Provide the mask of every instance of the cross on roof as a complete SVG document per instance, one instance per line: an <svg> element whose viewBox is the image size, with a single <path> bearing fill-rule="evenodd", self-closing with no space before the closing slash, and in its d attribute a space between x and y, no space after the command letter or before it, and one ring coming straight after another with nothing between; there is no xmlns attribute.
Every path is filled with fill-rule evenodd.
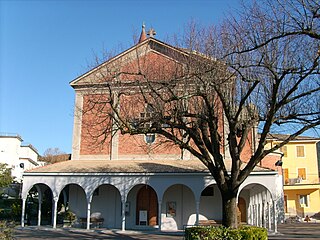
<svg viewBox="0 0 320 240"><path fill-rule="evenodd" d="M147 33L148 36L150 37L154 37L156 35L156 31L152 28L151 27Z"/></svg>

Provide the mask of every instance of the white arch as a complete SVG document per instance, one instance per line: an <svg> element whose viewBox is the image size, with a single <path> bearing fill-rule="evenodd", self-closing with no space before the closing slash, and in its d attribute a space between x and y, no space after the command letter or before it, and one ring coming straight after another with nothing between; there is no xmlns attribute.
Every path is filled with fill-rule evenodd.
<svg viewBox="0 0 320 240"><path fill-rule="evenodd" d="M107 183L108 184L100 184L96 189L92 188L90 191L90 196L88 201L87 214L87 230L90 226L90 223L88 224L91 218L91 213L99 214L104 219L103 223L99 223L99 224L109 228L118 228L121 220L119 216L119 212L121 211L122 206L121 195L119 189L115 186L111 184ZM99 189L99 190L94 198L94 192Z"/></svg>
<svg viewBox="0 0 320 240"><path fill-rule="evenodd" d="M196 220L197 208L196 202L196 198L194 193L193 188L185 184L179 184L175 183L169 186L168 186L163 195L162 200L162 208L161 217L162 215L161 221L162 229L167 230L174 230L183 229L184 225L194 224ZM169 212L168 204L174 204L176 208L173 215ZM190 216L194 216L191 219Z"/></svg>
<svg viewBox="0 0 320 240"><path fill-rule="evenodd" d="M47 184L45 183L40 182L36 182L36 183L24 186L23 185L23 190L21 194L21 198L24 199L26 199L28 194L32 188L36 186L43 185L50 189L51 192L54 198L54 195L55 197L53 189Z"/></svg>
<svg viewBox="0 0 320 240"><path fill-rule="evenodd" d="M28 194L33 187L35 187L38 193L38 204L37 225L40 226L41 222L41 210L43 194L41 187L41 186L45 186L47 190L48 189L49 189L53 199L54 197L54 193L50 187L47 184L43 183L36 183L32 185L30 184L29 186L25 187L23 192L22 193L22 203L21 222L21 226L24 227L25 210L26 210L25 208L27 197Z"/></svg>
<svg viewBox="0 0 320 240"><path fill-rule="evenodd" d="M258 226L263 227L267 226L268 221L269 230L271 230L271 226L270 222L273 217L273 223L274 231L277 232L277 214L274 208L273 214L270 214L270 209L269 207L271 203L274 207L276 205L275 197L270 190L264 185L260 183L250 183L241 187L238 193L237 200L241 194L244 190L248 189L249 193L249 197L247 199L248 203L247 208L247 220L249 224Z"/></svg>
<svg viewBox="0 0 320 240"><path fill-rule="evenodd" d="M131 186L128 189L128 191L125 198L125 201L123 201L123 213L122 211L123 217L123 225L130 227L134 227L136 225L136 221L137 217L136 214L138 214L137 211L137 195L140 189L144 187L145 186L152 189L154 192L156 196L156 200L158 205L158 208L162 208L159 204L159 197L157 191L151 184L140 183ZM125 211L126 204L128 201L131 204L130 209L131 214L128 216L126 216ZM155 212L158 217L157 221L160 226L159 213L159 212Z"/></svg>

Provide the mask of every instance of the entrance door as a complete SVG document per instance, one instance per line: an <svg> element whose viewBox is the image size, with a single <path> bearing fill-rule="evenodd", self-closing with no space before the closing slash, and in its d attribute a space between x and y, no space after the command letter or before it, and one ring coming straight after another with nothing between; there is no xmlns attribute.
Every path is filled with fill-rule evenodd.
<svg viewBox="0 0 320 240"><path fill-rule="evenodd" d="M247 221L246 210L246 204L245 200L241 197L239 197L238 202L238 208L240 212L241 216L240 220L242 221L240 222L245 222Z"/></svg>
<svg viewBox="0 0 320 240"><path fill-rule="evenodd" d="M150 187L148 186L144 186L138 191L137 196L136 219L136 224L139 225L146 225L153 226L157 225L158 215L158 204L156 192ZM146 217L147 221L144 221ZM139 218L143 217L143 219Z"/></svg>

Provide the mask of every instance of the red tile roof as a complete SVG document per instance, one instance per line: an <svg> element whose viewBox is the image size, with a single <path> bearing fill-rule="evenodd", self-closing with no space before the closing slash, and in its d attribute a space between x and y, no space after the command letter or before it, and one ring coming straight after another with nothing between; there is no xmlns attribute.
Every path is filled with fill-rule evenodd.
<svg viewBox="0 0 320 240"><path fill-rule="evenodd" d="M151 161L125 160L71 160L48 165L27 171L27 172L32 173L195 173L208 172L208 169L198 160L155 160ZM271 171L270 169L259 167L258 166L253 170L260 172L267 171ZM227 168L230 169L231 164L227 164Z"/></svg>

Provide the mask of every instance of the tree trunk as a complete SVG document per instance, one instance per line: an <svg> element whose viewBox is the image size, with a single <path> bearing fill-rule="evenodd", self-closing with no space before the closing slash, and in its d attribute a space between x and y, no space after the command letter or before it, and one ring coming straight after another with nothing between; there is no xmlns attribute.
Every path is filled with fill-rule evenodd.
<svg viewBox="0 0 320 240"><path fill-rule="evenodd" d="M230 191L230 190L227 192L221 192L222 196L222 200L223 218L223 224L225 227L236 228L238 227L238 220L237 201L237 191Z"/></svg>

